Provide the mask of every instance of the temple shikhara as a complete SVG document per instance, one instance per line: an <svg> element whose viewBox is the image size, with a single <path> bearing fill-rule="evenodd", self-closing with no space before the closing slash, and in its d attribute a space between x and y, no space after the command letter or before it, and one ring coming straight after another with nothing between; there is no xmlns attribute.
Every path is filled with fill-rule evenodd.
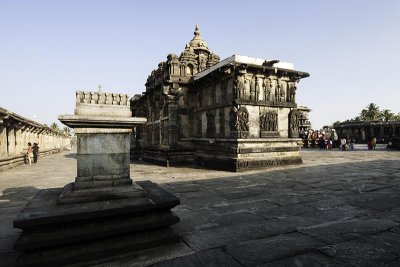
<svg viewBox="0 0 400 267"><path fill-rule="evenodd" d="M234 171L240 171L276 165L301 163L299 151L299 131L308 109L298 107L296 102L297 84L301 79L309 76L308 72L296 71L291 63L247 57L240 55L234 55L221 61L219 56L210 50L207 44L202 38L197 24L193 36L180 55L168 54L167 60L158 64L158 68L152 71L147 80L145 92L131 99L132 116L148 118L146 124L136 127L131 146L131 153L134 157L167 165L186 163L195 163L203 166Z"/></svg>

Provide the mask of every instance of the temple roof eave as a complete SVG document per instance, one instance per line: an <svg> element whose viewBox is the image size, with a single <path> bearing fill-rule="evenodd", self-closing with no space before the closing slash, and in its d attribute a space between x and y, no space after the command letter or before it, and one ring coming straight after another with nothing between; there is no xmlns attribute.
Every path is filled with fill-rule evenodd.
<svg viewBox="0 0 400 267"><path fill-rule="evenodd" d="M299 79L309 77L310 75L309 73L288 68L277 67L281 65L287 65L291 63L281 63L277 62L272 66L266 66L262 64L266 61L265 60L238 55L234 55L223 60L211 67L205 70L194 75L193 80L198 80L206 76L212 72L222 67L230 65L234 65L236 66L245 64L248 67L262 68L265 70L270 70L278 72L279 71L288 73L292 73L297 75Z"/></svg>

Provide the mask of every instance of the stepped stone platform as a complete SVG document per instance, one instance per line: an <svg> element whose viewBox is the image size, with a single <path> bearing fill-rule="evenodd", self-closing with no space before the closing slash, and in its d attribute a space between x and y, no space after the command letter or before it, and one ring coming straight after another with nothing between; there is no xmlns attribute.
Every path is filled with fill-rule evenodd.
<svg viewBox="0 0 400 267"><path fill-rule="evenodd" d="M179 199L149 181L142 181L137 184L144 189L147 195L140 197L82 203L65 204L59 205L58 198L63 189L48 189L39 191L22 211L14 221L14 227L22 229L22 233L15 243L14 248L24 252L17 262L16 266L48 266L56 265L61 266L78 263L87 260L92 260L101 257L112 256L133 250L143 249L179 241L179 236L168 227L179 222L179 218L169 210L179 204Z"/></svg>

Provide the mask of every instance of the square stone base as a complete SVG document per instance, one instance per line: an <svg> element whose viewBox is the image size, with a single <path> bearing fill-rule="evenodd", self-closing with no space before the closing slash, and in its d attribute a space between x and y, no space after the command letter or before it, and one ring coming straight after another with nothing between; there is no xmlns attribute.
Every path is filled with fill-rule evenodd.
<svg viewBox="0 0 400 267"><path fill-rule="evenodd" d="M62 191L59 197L59 203L65 204L70 203L78 203L100 201L118 199L130 198L145 197L145 191L141 187L134 183L130 185L124 186L116 186L97 188L75 189L75 183L70 183L65 186Z"/></svg>
<svg viewBox="0 0 400 267"><path fill-rule="evenodd" d="M179 241L179 237L168 226L178 223L180 219L170 210L179 204L179 199L149 181L137 182L146 194L142 196L132 197L127 198L80 203L60 204L58 198L63 188L40 190L14 221L14 227L22 229L22 233L13 247L22 252L16 266L60 266L76 264L104 257L110 258L134 250L140 250Z"/></svg>

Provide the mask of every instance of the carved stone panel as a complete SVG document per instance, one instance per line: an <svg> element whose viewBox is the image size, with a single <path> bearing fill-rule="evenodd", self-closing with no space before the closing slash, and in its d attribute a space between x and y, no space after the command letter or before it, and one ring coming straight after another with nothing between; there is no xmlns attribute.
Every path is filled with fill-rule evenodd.
<svg viewBox="0 0 400 267"><path fill-rule="evenodd" d="M293 109L289 114L289 137L292 138L299 138L299 127L300 111L296 109Z"/></svg>
<svg viewBox="0 0 400 267"><path fill-rule="evenodd" d="M275 112L267 112L263 113L260 113L260 137L262 138L273 137L277 137L279 136L278 125L278 114Z"/></svg>
<svg viewBox="0 0 400 267"><path fill-rule="evenodd" d="M208 110L206 113L207 120L207 124L206 137L211 138L215 137L216 133L215 116L215 110Z"/></svg>
<svg viewBox="0 0 400 267"><path fill-rule="evenodd" d="M230 122L231 138L248 138L250 137L249 128L249 114L246 108L247 107L240 107L238 110L235 106L231 108L230 115Z"/></svg>

